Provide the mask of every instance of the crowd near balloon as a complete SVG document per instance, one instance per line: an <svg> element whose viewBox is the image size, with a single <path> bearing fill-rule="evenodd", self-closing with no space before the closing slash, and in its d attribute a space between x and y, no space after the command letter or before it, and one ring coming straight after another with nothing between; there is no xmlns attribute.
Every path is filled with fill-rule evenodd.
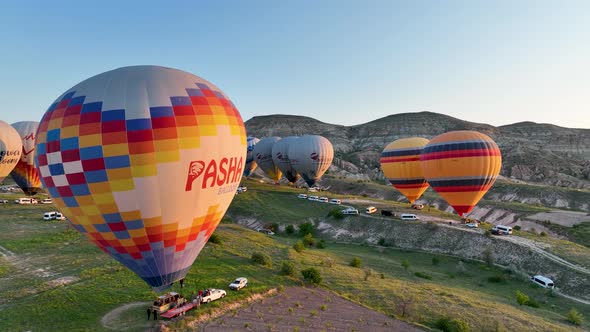
<svg viewBox="0 0 590 332"><path fill-rule="evenodd" d="M252 176L257 168L274 183L316 185L331 165L334 158L334 148L327 138L318 135L248 138L240 113L228 97L216 86L200 77L175 69L156 66L131 66L108 71L87 79L67 90L50 105L39 122L21 121L11 125L0 120L0 183L10 174L26 195L35 195L44 188L57 208L67 217L75 229L86 236L90 242L134 272L156 291L162 291L176 281L184 278L225 213L243 176ZM430 187L451 205L460 216L469 213L495 181L501 169L501 152L491 137L474 131L453 131L429 139L417 137L402 138L387 144L381 155L381 168L388 181L413 204Z"/></svg>

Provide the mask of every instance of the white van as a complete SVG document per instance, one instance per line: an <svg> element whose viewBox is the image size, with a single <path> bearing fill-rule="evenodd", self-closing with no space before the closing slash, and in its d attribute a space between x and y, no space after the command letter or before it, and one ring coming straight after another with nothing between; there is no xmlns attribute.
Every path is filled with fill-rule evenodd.
<svg viewBox="0 0 590 332"><path fill-rule="evenodd" d="M53 212L48 212L44 213L43 218L43 220L47 221L52 220L54 220L57 213L56 211L51 211Z"/></svg>
<svg viewBox="0 0 590 332"><path fill-rule="evenodd" d="M19 198L14 201L17 204L37 204L38 202L35 198L27 197L25 198Z"/></svg>
<svg viewBox="0 0 590 332"><path fill-rule="evenodd" d="M507 235L505 234L511 235L513 232L512 227L508 226L499 225L495 225L491 230L493 234L502 234Z"/></svg>
<svg viewBox="0 0 590 332"><path fill-rule="evenodd" d="M341 200L339 199L331 199L329 203L332 204L340 205L341 204Z"/></svg>
<svg viewBox="0 0 590 332"><path fill-rule="evenodd" d="M366 214L371 214L377 211L377 208L373 206L369 206L371 207L367 207L365 211Z"/></svg>
<svg viewBox="0 0 590 332"><path fill-rule="evenodd" d="M42 204L51 204L53 203L51 198L46 198L42 200L39 202Z"/></svg>
<svg viewBox="0 0 590 332"><path fill-rule="evenodd" d="M414 214L401 214L400 216L401 220L419 220L418 216L417 216Z"/></svg>
<svg viewBox="0 0 590 332"><path fill-rule="evenodd" d="M546 277L540 275L536 275L536 276L531 277L531 281L540 286L544 288L549 288L553 289L554 287L554 282L550 279Z"/></svg>
<svg viewBox="0 0 590 332"><path fill-rule="evenodd" d="M359 213L359 211L357 209L353 208L348 208L341 211L341 212L346 215L358 215Z"/></svg>

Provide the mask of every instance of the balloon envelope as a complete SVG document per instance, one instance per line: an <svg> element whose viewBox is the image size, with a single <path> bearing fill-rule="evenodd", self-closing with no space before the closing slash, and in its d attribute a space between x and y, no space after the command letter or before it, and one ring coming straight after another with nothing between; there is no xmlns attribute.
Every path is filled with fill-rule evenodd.
<svg viewBox="0 0 590 332"><path fill-rule="evenodd" d="M255 137L247 137L247 149L246 162L244 170L244 176L248 176L257 168L257 164L255 160L254 161L254 156L253 154L254 146L261 140Z"/></svg>
<svg viewBox="0 0 590 332"><path fill-rule="evenodd" d="M427 139L419 137L405 138L399 139L387 145L382 153L380 161L382 170L384 174L392 185L399 191L412 203L417 199L425 192L429 185L423 175L419 159L422 148L428 143Z"/></svg>
<svg viewBox="0 0 590 332"><path fill-rule="evenodd" d="M8 176L20 160L22 153L22 141L16 129L7 123L0 120L0 183L2 183L6 176Z"/></svg>
<svg viewBox="0 0 590 332"><path fill-rule="evenodd" d="M38 171L34 163L36 139L35 138L39 123L34 121L24 121L11 124L16 129L22 140L22 154L20 160L10 175L27 196L32 196L42 190L42 187Z"/></svg>
<svg viewBox="0 0 590 332"><path fill-rule="evenodd" d="M289 182L294 183L299 177L299 175L292 166L289 157L289 150L291 146L293 146L298 138L297 136L290 136L281 139L275 143L272 149L272 156L274 164L279 168L283 175Z"/></svg>
<svg viewBox="0 0 590 332"><path fill-rule="evenodd" d="M501 170L501 152L495 142L487 135L473 131L453 131L435 137L425 146L420 157L420 163L425 177L433 189L454 208L460 216L471 211L476 204L485 194L494 183Z"/></svg>
<svg viewBox="0 0 590 332"><path fill-rule="evenodd" d="M232 199L242 176L246 147L245 129L240 114L228 98L214 85L194 75L174 69L154 66L137 66L115 69L90 78L69 89L50 106L39 125L36 160L43 182L55 204L88 239L137 274L157 291L163 290L174 281L184 278L197 256L220 221Z"/></svg>
<svg viewBox="0 0 590 332"><path fill-rule="evenodd" d="M291 164L293 167L301 176L309 186L313 186L321 177L330 166L333 160L334 153L332 145L328 139L318 135L306 135L298 138L297 143L289 148L289 156Z"/></svg>
<svg viewBox="0 0 590 332"><path fill-rule="evenodd" d="M275 143L281 139L278 137L267 137L259 141L254 147L253 151L254 159L258 165L270 178L276 182L280 180L282 173L278 167L273 161L272 154L272 149Z"/></svg>

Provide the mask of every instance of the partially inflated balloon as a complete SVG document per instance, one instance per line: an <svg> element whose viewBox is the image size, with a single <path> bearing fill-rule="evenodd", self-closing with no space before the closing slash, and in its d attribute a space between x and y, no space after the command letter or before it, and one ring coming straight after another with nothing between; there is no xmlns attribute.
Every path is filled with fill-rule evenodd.
<svg viewBox="0 0 590 332"><path fill-rule="evenodd" d="M258 165L270 178L276 182L280 180L282 173L278 167L273 161L272 154L272 149L275 143L281 139L278 137L267 137L259 141L254 147L253 154L254 152L254 159Z"/></svg>
<svg viewBox="0 0 590 332"><path fill-rule="evenodd" d="M22 153L22 141L17 131L7 123L0 120L0 183L2 183L5 177L8 176L20 160Z"/></svg>
<svg viewBox="0 0 590 332"><path fill-rule="evenodd" d="M428 140L420 137L407 138L399 139L387 145L382 153L380 161L382 170L384 174L392 185L399 191L412 203L422 195L429 186L422 173L419 160L420 154L422 149L428 142Z"/></svg>
<svg viewBox="0 0 590 332"><path fill-rule="evenodd" d="M494 183L501 170L501 154L500 150L494 141L486 135L475 131L453 131L435 137L425 146L420 157L420 163L425 177L433 189L454 208L460 216L470 212L477 203L485 194Z"/></svg>
<svg viewBox="0 0 590 332"><path fill-rule="evenodd" d="M214 85L194 75L174 69L154 66L135 66L121 68L100 74L84 81L65 92L49 107L40 124L37 139L37 164L44 184L56 205L89 240L136 273L157 291L184 277L223 216L233 197L242 176L246 147L245 129L240 114L230 100Z"/></svg>
<svg viewBox="0 0 590 332"><path fill-rule="evenodd" d="M255 160L254 161L253 149L254 151L254 146L260 141L258 138L254 137L247 137L247 150L246 161L244 169L244 176L248 176L257 168L257 164Z"/></svg>
<svg viewBox="0 0 590 332"><path fill-rule="evenodd" d="M291 164L295 170L299 173L309 186L313 186L321 177L330 166L333 160L334 153L332 145L329 140L321 136L315 135L306 135L298 138L297 143L290 147L289 152L289 156Z"/></svg>
<svg viewBox="0 0 590 332"><path fill-rule="evenodd" d="M17 184L27 196L32 196L42 190L41 183L37 169L34 163L36 139L35 138L39 123L34 121L23 121L12 124L19 134L22 140L22 154L19 162L11 173L11 176Z"/></svg>
<svg viewBox="0 0 590 332"><path fill-rule="evenodd" d="M289 159L289 150L291 146L293 146L298 138L297 136L289 136L282 139L275 143L272 149L272 155L273 161L278 167L284 176L290 183L294 183L299 177L299 175L292 166Z"/></svg>

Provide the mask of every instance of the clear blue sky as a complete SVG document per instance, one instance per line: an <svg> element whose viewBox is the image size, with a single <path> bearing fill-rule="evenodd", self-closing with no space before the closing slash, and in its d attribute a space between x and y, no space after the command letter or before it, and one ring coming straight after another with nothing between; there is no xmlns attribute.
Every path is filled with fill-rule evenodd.
<svg viewBox="0 0 590 332"><path fill-rule="evenodd" d="M428 110L471 121L500 125L523 121L546 122L568 127L590 128L590 1L311 1L68 1L4 1L0 3L0 119L10 123L22 120L39 120L52 101L68 88L93 75L122 66L141 64L163 65L188 71L215 83L230 96L246 121L253 116L279 113L311 116L325 122L352 125L367 122L390 114Z"/></svg>

